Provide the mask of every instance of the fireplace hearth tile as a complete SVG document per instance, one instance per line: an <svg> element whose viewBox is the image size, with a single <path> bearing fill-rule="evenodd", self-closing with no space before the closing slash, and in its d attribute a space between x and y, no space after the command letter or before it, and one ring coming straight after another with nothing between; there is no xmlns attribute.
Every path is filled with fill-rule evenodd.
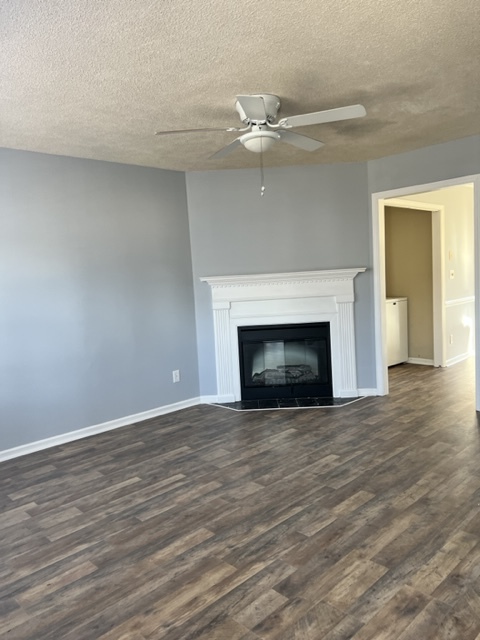
<svg viewBox="0 0 480 640"><path fill-rule="evenodd" d="M267 409L278 408L278 403L277 399L259 399L258 402L258 408L261 409Z"/></svg>
<svg viewBox="0 0 480 640"><path fill-rule="evenodd" d="M282 398L277 400L278 407L281 408L287 408L298 407L297 399L293 398Z"/></svg>
<svg viewBox="0 0 480 640"><path fill-rule="evenodd" d="M345 398L330 398L322 397L300 398L282 398L274 399L246 400L227 403L213 403L211 405L236 411L245 411L291 409L307 409L332 408L345 406L365 398L363 397Z"/></svg>
<svg viewBox="0 0 480 640"><path fill-rule="evenodd" d="M242 401L236 402L230 404L234 404L236 409L239 410L247 410L258 409L258 400L246 400Z"/></svg>
<svg viewBox="0 0 480 640"><path fill-rule="evenodd" d="M319 405L319 401L322 399L314 397L309 397L311 398L298 398L297 401L297 406L302 407L320 406ZM326 397L325 401L329 400Z"/></svg>

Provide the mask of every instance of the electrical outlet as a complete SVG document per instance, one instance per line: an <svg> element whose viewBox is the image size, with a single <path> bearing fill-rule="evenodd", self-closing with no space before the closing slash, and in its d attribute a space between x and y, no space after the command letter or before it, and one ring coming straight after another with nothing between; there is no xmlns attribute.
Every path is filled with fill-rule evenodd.
<svg viewBox="0 0 480 640"><path fill-rule="evenodd" d="M453 334L450 334L449 339L449 344L452 345L453 345L454 338Z"/></svg>
<svg viewBox="0 0 480 640"><path fill-rule="evenodd" d="M172 375L173 383L179 383L180 381L180 371L178 370L174 370L173 372L172 370Z"/></svg>

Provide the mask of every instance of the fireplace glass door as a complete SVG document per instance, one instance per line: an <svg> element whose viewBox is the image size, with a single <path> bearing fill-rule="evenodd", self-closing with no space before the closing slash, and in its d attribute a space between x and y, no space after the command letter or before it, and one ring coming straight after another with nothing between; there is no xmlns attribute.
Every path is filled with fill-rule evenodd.
<svg viewBox="0 0 480 640"><path fill-rule="evenodd" d="M332 397L332 389L330 343L330 323L317 323L313 324L261 326L251 327L238 327L239 342L241 389L242 399L322 397Z"/></svg>

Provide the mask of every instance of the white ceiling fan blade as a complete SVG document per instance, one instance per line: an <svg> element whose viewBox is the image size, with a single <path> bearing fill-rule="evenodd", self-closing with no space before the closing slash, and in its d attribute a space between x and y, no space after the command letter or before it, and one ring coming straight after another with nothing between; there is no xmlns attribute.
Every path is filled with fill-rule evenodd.
<svg viewBox="0 0 480 640"><path fill-rule="evenodd" d="M292 127L303 126L333 122L366 116L366 111L363 106L358 104L333 109L287 117L280 120L278 124L281 126Z"/></svg>
<svg viewBox="0 0 480 640"><path fill-rule="evenodd" d="M288 130L280 130L282 129L276 131L280 136L281 141L286 142L294 146L307 151L314 151L324 146L324 143L307 136L301 135L292 131Z"/></svg>
<svg viewBox="0 0 480 640"><path fill-rule="evenodd" d="M160 136L173 134L190 133L198 132L221 131L225 132L225 131L229 132L236 131L242 131L244 130L239 128L233 127L228 128L222 127L224 128L204 128L188 129L176 130L156 131L154 135Z"/></svg>
<svg viewBox="0 0 480 640"><path fill-rule="evenodd" d="M250 120L264 122L267 120L267 116L264 99L260 96L240 95L235 97L246 115Z"/></svg>
<svg viewBox="0 0 480 640"><path fill-rule="evenodd" d="M209 157L209 159L215 159L222 158L226 156L231 153L234 149L241 145L240 138L237 138L231 143L227 145Z"/></svg>

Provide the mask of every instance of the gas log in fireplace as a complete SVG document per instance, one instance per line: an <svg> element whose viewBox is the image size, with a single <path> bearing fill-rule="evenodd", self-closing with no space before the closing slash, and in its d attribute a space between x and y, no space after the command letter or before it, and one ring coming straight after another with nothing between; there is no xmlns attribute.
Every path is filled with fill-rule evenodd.
<svg viewBox="0 0 480 640"><path fill-rule="evenodd" d="M320 323L238 327L240 367L241 396L243 400L270 398L332 397L332 383L330 341L330 322Z"/></svg>

